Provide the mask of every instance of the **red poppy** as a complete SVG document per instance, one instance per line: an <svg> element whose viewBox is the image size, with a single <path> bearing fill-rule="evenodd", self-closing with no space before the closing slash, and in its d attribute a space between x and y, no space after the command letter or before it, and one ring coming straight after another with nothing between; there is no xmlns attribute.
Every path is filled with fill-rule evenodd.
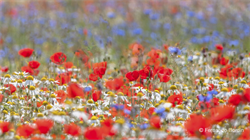
<svg viewBox="0 0 250 140"><path fill-rule="evenodd" d="M34 50L30 48L26 48L19 50L18 54L19 52L19 56L20 55L26 58L31 56Z"/></svg>
<svg viewBox="0 0 250 140"><path fill-rule="evenodd" d="M233 96L232 94L228 101L228 103L229 103L236 106L239 105L242 100L242 96L238 94L234 94Z"/></svg>
<svg viewBox="0 0 250 140"><path fill-rule="evenodd" d="M69 83L71 80L70 74L66 73L61 73L63 74L58 74L56 78L54 79L59 82L59 85L63 85Z"/></svg>
<svg viewBox="0 0 250 140"><path fill-rule="evenodd" d="M35 130L34 128L27 124L25 125L23 125L18 127L16 133L17 131L17 135L22 136L26 138L32 135Z"/></svg>
<svg viewBox="0 0 250 140"><path fill-rule="evenodd" d="M242 79L245 75L245 73L242 68L235 68L231 70L228 74L228 75L230 78L233 77L237 79L237 78L242 77Z"/></svg>
<svg viewBox="0 0 250 140"><path fill-rule="evenodd" d="M3 134L4 133L5 133L9 131L12 127L11 128L11 123L9 122L1 122L0 124L0 128Z"/></svg>
<svg viewBox="0 0 250 140"><path fill-rule="evenodd" d="M65 62L64 65L65 68L68 69L73 67L73 63L71 62Z"/></svg>
<svg viewBox="0 0 250 140"><path fill-rule="evenodd" d="M65 124L64 127L64 131L67 135L68 134L72 136L76 136L80 135L81 131L81 128L77 125L73 123L69 124Z"/></svg>
<svg viewBox="0 0 250 140"><path fill-rule="evenodd" d="M108 89L113 90L117 90L121 88L124 84L123 77L119 77L121 78L116 78L111 80L107 80L105 83L105 85Z"/></svg>
<svg viewBox="0 0 250 140"><path fill-rule="evenodd" d="M41 107L43 105L43 101L38 101L37 103L37 107Z"/></svg>
<svg viewBox="0 0 250 140"><path fill-rule="evenodd" d="M239 135L238 140L245 140L250 139L250 129L248 128L244 129L244 130L240 136Z"/></svg>
<svg viewBox="0 0 250 140"><path fill-rule="evenodd" d="M55 92L56 96L57 94L57 98L56 98L59 103L63 103L65 100L67 96L67 94L62 90L58 90L56 91Z"/></svg>
<svg viewBox="0 0 250 140"><path fill-rule="evenodd" d="M223 56L220 60L220 64L223 65L227 65L229 61L229 60L224 57Z"/></svg>
<svg viewBox="0 0 250 140"><path fill-rule="evenodd" d="M139 76L139 72L137 71L132 71L134 72L129 72L126 74L126 78L127 78L131 81L136 81L137 80Z"/></svg>
<svg viewBox="0 0 250 140"><path fill-rule="evenodd" d="M33 69L28 66L24 66L20 69L24 72L26 72L30 74L31 75L35 74L34 73Z"/></svg>
<svg viewBox="0 0 250 140"><path fill-rule="evenodd" d="M199 137L203 135L203 136L207 136L206 137L211 135L211 131L209 134L209 131L204 131L207 129L210 127L210 121L201 115L195 114L191 114L189 119L185 121L184 126L186 130L187 133L192 136L196 136ZM202 129L203 131L201 131Z"/></svg>
<svg viewBox="0 0 250 140"><path fill-rule="evenodd" d="M218 106L214 108L213 107L210 111L211 115L211 118L210 119L215 123L217 123L223 121L227 119L233 119L234 114L235 110L235 106L231 105L225 105L223 106Z"/></svg>
<svg viewBox="0 0 250 140"><path fill-rule="evenodd" d="M93 66L94 74L99 75L99 76L101 79L104 74L105 74L107 67L107 63L105 60L104 62L96 63L93 64Z"/></svg>
<svg viewBox="0 0 250 140"><path fill-rule="evenodd" d="M37 127L37 128L41 134L47 134L53 126L54 124L52 120L46 119L38 119L40 120L36 120L35 123Z"/></svg>
<svg viewBox="0 0 250 140"><path fill-rule="evenodd" d="M16 87L12 84L4 84L4 87L8 88L8 86L10 90L8 91L9 90L5 91L9 93L10 91L11 94L15 92L16 91Z"/></svg>
<svg viewBox="0 0 250 140"><path fill-rule="evenodd" d="M112 129L114 121L111 119L106 119L106 121L105 119L103 123L100 124L102 124L101 129L103 136L104 137L108 136L112 136L116 134Z"/></svg>
<svg viewBox="0 0 250 140"><path fill-rule="evenodd" d="M100 99L101 93L101 91L99 91L95 90L92 94L92 97L95 102Z"/></svg>
<svg viewBox="0 0 250 140"><path fill-rule="evenodd" d="M89 80L93 81L97 81L98 79L98 75L97 75L93 73L92 72L89 76Z"/></svg>
<svg viewBox="0 0 250 140"><path fill-rule="evenodd" d="M33 69L37 69L40 65L41 64L37 61L31 61L27 64Z"/></svg>
<svg viewBox="0 0 250 140"><path fill-rule="evenodd" d="M223 50L223 46L221 44L217 44L216 47L217 50L222 51Z"/></svg>
<svg viewBox="0 0 250 140"><path fill-rule="evenodd" d="M4 97L4 95L2 94L0 94L0 103L1 103Z"/></svg>
<svg viewBox="0 0 250 140"><path fill-rule="evenodd" d="M243 96L243 100L247 102L250 102L250 88L248 88L244 90Z"/></svg>
<svg viewBox="0 0 250 140"><path fill-rule="evenodd" d="M176 104L178 105L182 104L183 100L183 99L182 95L178 94L179 95L172 95L168 97L167 101L173 104L172 105L174 108Z"/></svg>
<svg viewBox="0 0 250 140"><path fill-rule="evenodd" d="M151 66L145 66L141 71L140 69L139 73L142 79L145 79L153 77L153 73L151 68L149 67Z"/></svg>
<svg viewBox="0 0 250 140"><path fill-rule="evenodd" d="M160 77L160 82L164 82L165 83L171 80L170 76L168 75L164 75L158 74L159 79Z"/></svg>
<svg viewBox="0 0 250 140"><path fill-rule="evenodd" d="M150 118L150 125L155 128L158 129L162 128L161 127L161 118L158 116L154 116Z"/></svg>
<svg viewBox="0 0 250 140"><path fill-rule="evenodd" d="M153 59L158 59L160 57L160 53L163 52L159 49L150 49L152 50L148 52L148 56Z"/></svg>
<svg viewBox="0 0 250 140"><path fill-rule="evenodd" d="M9 68L7 67L1 67L1 71L4 73L8 72Z"/></svg>
<svg viewBox="0 0 250 140"><path fill-rule="evenodd" d="M50 58L53 63L60 65L64 63L65 61L66 63L67 57L64 53L60 52L56 52L58 53L54 53Z"/></svg>
<svg viewBox="0 0 250 140"><path fill-rule="evenodd" d="M150 107L148 110L144 109L140 112L140 115L141 117L149 119L149 118L153 113L155 109L154 107Z"/></svg>
<svg viewBox="0 0 250 140"><path fill-rule="evenodd" d="M70 83L67 89L69 99L70 98L74 98L78 96L81 97L85 96L84 95L84 93L82 87L81 87L76 83Z"/></svg>
<svg viewBox="0 0 250 140"><path fill-rule="evenodd" d="M141 44L137 43L134 43L130 45L129 48L130 49L132 50L132 55L139 55L144 49L144 48Z"/></svg>
<svg viewBox="0 0 250 140"><path fill-rule="evenodd" d="M102 135L103 133L100 128L96 127L90 127L88 128L87 128L84 134L84 137L88 140L99 140L104 139Z"/></svg>

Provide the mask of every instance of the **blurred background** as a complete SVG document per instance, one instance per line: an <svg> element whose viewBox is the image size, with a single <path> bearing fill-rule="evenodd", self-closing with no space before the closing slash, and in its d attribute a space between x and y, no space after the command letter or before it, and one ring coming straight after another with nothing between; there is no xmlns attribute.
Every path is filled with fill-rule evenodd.
<svg viewBox="0 0 250 140"><path fill-rule="evenodd" d="M52 54L59 51L64 52L68 57L68 61L73 61L74 57L74 52L79 49L86 51L90 51L94 56L99 57L109 54L114 58L119 58L127 53L130 44L136 42L141 43L146 49L157 48L162 48L164 45L173 46L177 43L182 52L188 54L191 47L195 51L205 47L210 50L214 49L215 44L224 44L225 51L235 49L238 53L249 50L250 16L250 0L244 0L173 0L84 0L0 0L0 66L9 66L12 71L20 69L26 62L20 62L20 57L17 52L24 47L34 48L36 57L42 63L49 63L49 59ZM97 61L101 59L97 58L93 61ZM119 59L113 59L113 61L119 61Z"/></svg>

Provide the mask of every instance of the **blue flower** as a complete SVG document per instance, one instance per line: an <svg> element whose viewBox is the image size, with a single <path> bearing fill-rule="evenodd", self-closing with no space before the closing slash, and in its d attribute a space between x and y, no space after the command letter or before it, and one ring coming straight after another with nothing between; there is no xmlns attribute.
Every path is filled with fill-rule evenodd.
<svg viewBox="0 0 250 140"><path fill-rule="evenodd" d="M138 35L142 34L142 29L141 28L137 28L132 31L132 35Z"/></svg>
<svg viewBox="0 0 250 140"><path fill-rule="evenodd" d="M88 86L84 88L84 92L88 92L92 90L92 88Z"/></svg>
<svg viewBox="0 0 250 140"><path fill-rule="evenodd" d="M108 12L107 15L108 18L114 18L116 16L114 12Z"/></svg>
<svg viewBox="0 0 250 140"><path fill-rule="evenodd" d="M148 128L149 126L149 124L145 123L143 124L141 124L140 126L141 130L142 128L143 130Z"/></svg>
<svg viewBox="0 0 250 140"><path fill-rule="evenodd" d="M169 53L173 53L179 55L181 54L181 50L179 48L175 47L170 47L167 49L171 52Z"/></svg>
<svg viewBox="0 0 250 140"><path fill-rule="evenodd" d="M111 105L111 107L113 107L117 110L123 110L124 109L124 105L120 105L116 104L115 105Z"/></svg>
<svg viewBox="0 0 250 140"><path fill-rule="evenodd" d="M208 91L207 94L216 95L218 94L218 91L214 90L210 91Z"/></svg>
<svg viewBox="0 0 250 140"><path fill-rule="evenodd" d="M188 59L188 61L193 61L193 56L189 56Z"/></svg>
<svg viewBox="0 0 250 140"><path fill-rule="evenodd" d="M149 15L152 11L151 9L145 9L144 12L145 15Z"/></svg>
<svg viewBox="0 0 250 140"><path fill-rule="evenodd" d="M191 11L187 11L187 15L190 17L193 17L195 14L195 12Z"/></svg>
<svg viewBox="0 0 250 140"><path fill-rule="evenodd" d="M131 111L127 109L124 109L124 113L130 115L131 113Z"/></svg>
<svg viewBox="0 0 250 140"><path fill-rule="evenodd" d="M198 96L199 101L204 102L202 101L209 102L210 102L213 97L212 94L207 94L207 96L205 96L201 94L199 95Z"/></svg>

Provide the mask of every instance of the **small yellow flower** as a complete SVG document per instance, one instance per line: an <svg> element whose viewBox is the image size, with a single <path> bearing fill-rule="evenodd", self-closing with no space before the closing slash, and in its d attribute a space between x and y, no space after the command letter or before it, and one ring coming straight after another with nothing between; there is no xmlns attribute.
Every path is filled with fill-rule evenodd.
<svg viewBox="0 0 250 140"><path fill-rule="evenodd" d="M8 111L7 110L3 110L2 113L7 114L8 114Z"/></svg>
<svg viewBox="0 0 250 140"><path fill-rule="evenodd" d="M45 106L49 103L46 101L44 101L43 104Z"/></svg>
<svg viewBox="0 0 250 140"><path fill-rule="evenodd" d="M219 103L224 103L224 101L223 100L219 100Z"/></svg>
<svg viewBox="0 0 250 140"><path fill-rule="evenodd" d="M56 95L55 94L51 94L50 97L52 98L56 98Z"/></svg>
<svg viewBox="0 0 250 140"><path fill-rule="evenodd" d="M234 85L233 88L234 89L238 89L238 85Z"/></svg>
<svg viewBox="0 0 250 140"><path fill-rule="evenodd" d="M144 95L142 94L144 93L141 92L137 93L138 98L139 97L142 97Z"/></svg>
<svg viewBox="0 0 250 140"><path fill-rule="evenodd" d="M125 95L121 92L120 92L116 95L120 96L124 96Z"/></svg>
<svg viewBox="0 0 250 140"><path fill-rule="evenodd" d="M47 108L48 110L52 108L53 106L49 104L49 105L46 106L46 110Z"/></svg>
<svg viewBox="0 0 250 140"><path fill-rule="evenodd" d="M224 92L228 92L228 89L226 88L222 88L221 91Z"/></svg>
<svg viewBox="0 0 250 140"><path fill-rule="evenodd" d="M92 115L91 120L97 120L98 118L99 117L93 116Z"/></svg>
<svg viewBox="0 0 250 140"><path fill-rule="evenodd" d="M32 80L35 79L31 76L28 76L27 79L28 80Z"/></svg>
<svg viewBox="0 0 250 140"><path fill-rule="evenodd" d="M43 117L45 116L41 113L39 113L38 112L37 117Z"/></svg>
<svg viewBox="0 0 250 140"><path fill-rule="evenodd" d="M16 140L20 140L21 139L20 136L16 135L15 138Z"/></svg>
<svg viewBox="0 0 250 140"><path fill-rule="evenodd" d="M12 77L8 74L7 74L3 77L8 78Z"/></svg>
<svg viewBox="0 0 250 140"><path fill-rule="evenodd" d="M239 83L243 84L247 84L248 83L244 80L243 80Z"/></svg>
<svg viewBox="0 0 250 140"><path fill-rule="evenodd" d="M61 116L63 116L67 114L63 111L60 111L59 114Z"/></svg>
<svg viewBox="0 0 250 140"><path fill-rule="evenodd" d="M90 104L93 104L95 102L91 99L90 98L87 102Z"/></svg>
<svg viewBox="0 0 250 140"><path fill-rule="evenodd" d="M119 124L124 124L125 122L126 121L122 118L120 118L115 121L115 122Z"/></svg>
<svg viewBox="0 0 250 140"><path fill-rule="evenodd" d="M33 90L31 91L35 90L35 87L34 86L30 86L29 89L29 90Z"/></svg>
<svg viewBox="0 0 250 140"><path fill-rule="evenodd" d="M177 88L175 85L171 85L170 88L172 90L176 90Z"/></svg>

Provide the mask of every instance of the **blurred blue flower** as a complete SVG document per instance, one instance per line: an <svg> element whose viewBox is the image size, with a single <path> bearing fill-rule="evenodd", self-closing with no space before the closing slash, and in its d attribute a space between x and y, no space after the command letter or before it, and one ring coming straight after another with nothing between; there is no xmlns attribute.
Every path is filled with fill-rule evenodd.
<svg viewBox="0 0 250 140"><path fill-rule="evenodd" d="M195 14L196 13L192 11L188 11L186 12L189 17L193 17Z"/></svg>
<svg viewBox="0 0 250 140"><path fill-rule="evenodd" d="M145 9L144 12L144 14L148 15L153 11L150 9Z"/></svg>
<svg viewBox="0 0 250 140"><path fill-rule="evenodd" d="M193 61L193 56L189 56L188 59L188 61Z"/></svg>
<svg viewBox="0 0 250 140"><path fill-rule="evenodd" d="M7 54L4 50L0 50L0 57L2 58L6 56Z"/></svg>
<svg viewBox="0 0 250 140"><path fill-rule="evenodd" d="M208 43L210 40L210 36L204 36L203 38L203 42L206 43Z"/></svg>
<svg viewBox="0 0 250 140"><path fill-rule="evenodd" d="M179 48L175 47L169 47L168 49L170 53L173 53L179 55L181 54L181 50Z"/></svg>
<svg viewBox="0 0 250 140"><path fill-rule="evenodd" d="M56 27L56 21L54 20L50 20L49 23L50 27L53 27L51 28Z"/></svg>
<svg viewBox="0 0 250 140"><path fill-rule="evenodd" d="M211 17L209 20L210 23L215 24L217 23L217 18L215 17Z"/></svg>
<svg viewBox="0 0 250 140"><path fill-rule="evenodd" d="M239 45L239 41L237 40L232 40L229 42L229 46L233 46L231 45L238 46Z"/></svg>
<svg viewBox="0 0 250 140"><path fill-rule="evenodd" d="M5 40L7 43L11 43L12 41L12 37L11 36L7 36Z"/></svg>
<svg viewBox="0 0 250 140"><path fill-rule="evenodd" d="M208 94L205 96L201 94L199 95L198 96L199 101L204 102L202 101L209 102L210 102L213 97L212 94Z"/></svg>
<svg viewBox="0 0 250 140"><path fill-rule="evenodd" d="M131 111L127 109L124 109L124 113L130 115Z"/></svg>
<svg viewBox="0 0 250 140"><path fill-rule="evenodd" d="M151 20L156 20L160 18L160 14L156 13L151 13L149 16Z"/></svg>
<svg viewBox="0 0 250 140"><path fill-rule="evenodd" d="M208 91L207 94L216 95L218 94L218 91L214 90L210 91Z"/></svg>
<svg viewBox="0 0 250 140"><path fill-rule="evenodd" d="M84 88L84 92L88 92L92 90L93 89L89 86L88 86Z"/></svg>
<svg viewBox="0 0 250 140"><path fill-rule="evenodd" d="M108 18L114 18L116 16L114 12L108 12L107 15Z"/></svg>
<svg viewBox="0 0 250 140"><path fill-rule="evenodd" d="M45 42L44 38L35 38L34 40L35 44L40 45L44 43Z"/></svg>
<svg viewBox="0 0 250 140"><path fill-rule="evenodd" d="M157 34L153 32L150 34L150 37L155 40L157 39Z"/></svg>
<svg viewBox="0 0 250 140"><path fill-rule="evenodd" d="M142 128L143 130L148 128L149 126L149 124L145 123L143 124L141 124L140 126L141 130Z"/></svg>
<svg viewBox="0 0 250 140"><path fill-rule="evenodd" d="M163 26L163 28L167 30L171 29L171 24L169 23L165 23Z"/></svg>
<svg viewBox="0 0 250 140"><path fill-rule="evenodd" d="M133 37L134 35L138 35L142 34L142 29L141 28L137 28L133 30L132 33Z"/></svg>

